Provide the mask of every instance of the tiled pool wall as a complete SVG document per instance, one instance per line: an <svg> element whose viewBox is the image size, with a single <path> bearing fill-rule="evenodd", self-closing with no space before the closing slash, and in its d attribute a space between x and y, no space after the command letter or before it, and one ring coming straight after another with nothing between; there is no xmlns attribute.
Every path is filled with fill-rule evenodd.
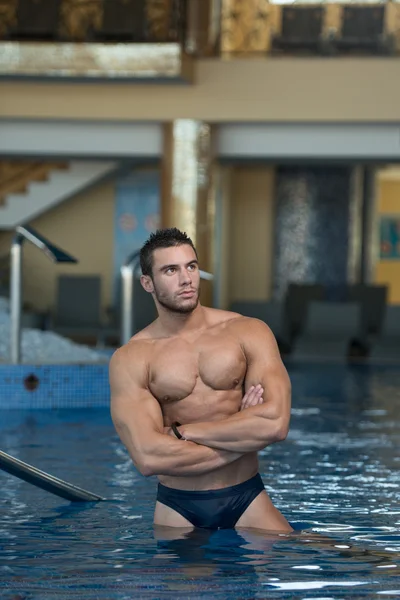
<svg viewBox="0 0 400 600"><path fill-rule="evenodd" d="M26 408L31 409L98 407L109 407L110 393L108 374L108 363L100 364L58 365L0 365L0 409Z"/></svg>
<svg viewBox="0 0 400 600"><path fill-rule="evenodd" d="M110 391L108 375L108 361L100 364L52 365L0 365L0 409L42 409L104 407L108 408L110 403ZM316 390L332 386L332 381L336 381L340 388L358 385L364 386L366 382L381 386L385 384L385 374L389 371L392 375L397 372L398 386L400 390L400 364L361 364L347 365L328 362L302 363L290 363L289 361L284 363L288 369L293 386L300 393L320 393ZM369 393L368 385L365 393Z"/></svg>

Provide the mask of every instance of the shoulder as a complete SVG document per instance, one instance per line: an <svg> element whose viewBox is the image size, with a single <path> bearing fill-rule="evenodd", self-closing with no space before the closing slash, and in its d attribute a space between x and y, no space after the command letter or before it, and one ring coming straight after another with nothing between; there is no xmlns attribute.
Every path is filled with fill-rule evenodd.
<svg viewBox="0 0 400 600"><path fill-rule="evenodd" d="M225 324L234 319L242 318L240 314L230 311L215 308L203 307L203 309L205 312L208 323L212 326L216 325Z"/></svg>
<svg viewBox="0 0 400 600"><path fill-rule="evenodd" d="M258 319L243 316L231 322L230 331L236 338L240 344L243 352L250 364L261 364L271 366L282 365L280 353L276 338L271 330L266 323Z"/></svg>
<svg viewBox="0 0 400 600"><path fill-rule="evenodd" d="M270 337L274 338L273 333L266 323L258 319L250 317L247 317L235 312L217 309L207 308L207 317L212 325L219 325L230 332L241 338L266 337Z"/></svg>
<svg viewBox="0 0 400 600"><path fill-rule="evenodd" d="M147 366L149 362L151 353L152 341L144 339L136 339L132 338L129 342L115 351L110 360L109 366L110 382L120 379L142 380L147 372Z"/></svg>
<svg viewBox="0 0 400 600"><path fill-rule="evenodd" d="M154 333L154 328L156 321L137 333L125 344L116 350L113 354L110 361L110 366L122 363L129 363L133 360L144 361L151 351L157 339Z"/></svg>
<svg viewBox="0 0 400 600"><path fill-rule="evenodd" d="M156 332L159 319L157 318L156 320L151 323L146 327L137 333L131 338L130 342L136 341L134 342L149 340L153 340L157 338Z"/></svg>
<svg viewBox="0 0 400 600"><path fill-rule="evenodd" d="M270 343L275 344L275 337L268 325L265 322L258 319L239 315L239 318L233 319L229 322L229 330L233 333L240 339L240 341L246 345L250 343Z"/></svg>

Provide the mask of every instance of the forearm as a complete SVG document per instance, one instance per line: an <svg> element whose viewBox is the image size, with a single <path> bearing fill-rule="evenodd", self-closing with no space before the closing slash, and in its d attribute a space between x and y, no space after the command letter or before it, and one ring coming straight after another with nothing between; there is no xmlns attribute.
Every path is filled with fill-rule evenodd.
<svg viewBox="0 0 400 600"><path fill-rule="evenodd" d="M127 431L120 431L120 436L128 451L135 465L144 476L158 475L181 476L191 476L202 475L231 463L241 457L242 453L216 449L188 441L179 440L169 435L159 433L153 434L151 439L143 448L138 448Z"/></svg>
<svg viewBox="0 0 400 600"><path fill-rule="evenodd" d="M152 475L189 476L203 475L233 462L243 455L241 452L217 449L198 444L190 441L170 440L173 442L168 449L164 447L164 451L154 453L151 459L150 467Z"/></svg>
<svg viewBox="0 0 400 600"><path fill-rule="evenodd" d="M189 440L215 449L246 453L260 450L273 443L280 441L286 437L286 429L282 418L272 416L268 418L259 415L259 407L251 407L228 418L218 421L183 425L179 429L184 437Z"/></svg>

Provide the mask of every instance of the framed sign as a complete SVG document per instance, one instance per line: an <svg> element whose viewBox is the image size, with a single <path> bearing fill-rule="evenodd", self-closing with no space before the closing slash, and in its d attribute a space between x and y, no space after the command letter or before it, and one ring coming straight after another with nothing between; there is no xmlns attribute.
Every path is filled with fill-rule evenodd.
<svg viewBox="0 0 400 600"><path fill-rule="evenodd" d="M128 256L135 250L139 250L150 234L159 227L160 217L160 193L159 172L155 170L137 170L124 177L120 178L116 185L114 224L114 299L117 306L119 297L121 276L120 269Z"/></svg>
<svg viewBox="0 0 400 600"><path fill-rule="evenodd" d="M398 215L394 215L382 216L380 220L380 260L400 260L400 214Z"/></svg>

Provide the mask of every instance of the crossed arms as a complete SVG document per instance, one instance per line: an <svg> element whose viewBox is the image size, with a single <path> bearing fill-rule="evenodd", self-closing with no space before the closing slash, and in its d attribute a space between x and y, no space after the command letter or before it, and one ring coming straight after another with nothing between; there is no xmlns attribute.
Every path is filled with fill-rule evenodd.
<svg viewBox="0 0 400 600"><path fill-rule="evenodd" d="M291 397L290 380L282 363L274 337L266 325L256 320L246 319L246 334L242 345L248 364L245 383L246 398L251 406L244 405L243 410L228 418L214 422L187 424L179 428L182 434L188 441L182 441L164 433L163 417L160 406L147 387L147 368L142 354L134 343L115 352L110 364L111 413L114 424L135 465L143 475L195 476L204 474L235 461L246 453L260 450L270 444L285 439L289 428ZM259 384L263 387L263 401L260 405L254 401L255 396L250 387Z"/></svg>

